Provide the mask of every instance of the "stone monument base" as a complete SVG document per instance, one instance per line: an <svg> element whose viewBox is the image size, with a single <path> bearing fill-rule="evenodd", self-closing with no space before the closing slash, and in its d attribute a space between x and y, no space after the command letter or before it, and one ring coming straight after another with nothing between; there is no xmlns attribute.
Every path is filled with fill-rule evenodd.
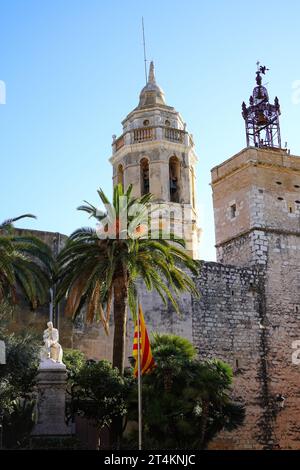
<svg viewBox="0 0 300 470"><path fill-rule="evenodd" d="M38 392L37 415L37 421L31 434L31 438L46 437L70 437L72 433L72 427L65 424L65 400L67 379L66 368L64 364L56 362L50 359L48 359L41 362L38 371L37 382Z"/></svg>

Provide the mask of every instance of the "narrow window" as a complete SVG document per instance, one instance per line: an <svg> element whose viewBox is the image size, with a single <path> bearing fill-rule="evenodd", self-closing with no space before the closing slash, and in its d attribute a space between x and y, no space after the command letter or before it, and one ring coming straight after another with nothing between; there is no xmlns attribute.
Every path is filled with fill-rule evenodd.
<svg viewBox="0 0 300 470"><path fill-rule="evenodd" d="M180 176L180 164L178 159L176 156L172 156L169 161L169 181L170 197L170 201L176 203L180 202L180 190L179 186Z"/></svg>
<svg viewBox="0 0 300 470"><path fill-rule="evenodd" d="M293 186L298 189L299 187L300 189L300 186L296 184Z"/></svg>
<svg viewBox="0 0 300 470"><path fill-rule="evenodd" d="M143 158L140 163L141 184L141 194L142 196L149 193L150 188L149 179L149 163L148 159L144 158Z"/></svg>
<svg viewBox="0 0 300 470"><path fill-rule="evenodd" d="M276 198L280 201L283 201L283 198L281 197Z"/></svg>
<svg viewBox="0 0 300 470"><path fill-rule="evenodd" d="M119 164L117 172L117 183L122 185L123 189L124 187L124 170L122 164Z"/></svg>
<svg viewBox="0 0 300 470"><path fill-rule="evenodd" d="M277 186L278 185L282 185L282 182L278 181L276 181Z"/></svg>
<svg viewBox="0 0 300 470"><path fill-rule="evenodd" d="M231 218L235 218L236 216L236 204L232 204L230 207L230 210Z"/></svg>

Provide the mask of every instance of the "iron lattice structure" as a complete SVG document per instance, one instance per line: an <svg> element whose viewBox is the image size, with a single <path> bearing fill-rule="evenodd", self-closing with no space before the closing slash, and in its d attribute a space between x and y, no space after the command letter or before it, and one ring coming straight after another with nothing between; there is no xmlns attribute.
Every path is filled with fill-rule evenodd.
<svg viewBox="0 0 300 470"><path fill-rule="evenodd" d="M279 118L281 112L278 98L276 96L273 104L270 103L267 89L262 84L262 75L265 75L267 68L258 64L258 69L256 73L256 81L257 85L254 89L249 101L249 107L246 106L244 101L242 105L242 115L245 121L247 146L281 148L281 140Z"/></svg>

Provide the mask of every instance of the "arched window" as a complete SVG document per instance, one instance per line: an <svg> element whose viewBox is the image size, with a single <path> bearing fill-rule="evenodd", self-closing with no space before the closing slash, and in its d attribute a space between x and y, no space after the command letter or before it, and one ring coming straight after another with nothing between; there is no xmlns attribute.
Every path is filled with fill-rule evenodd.
<svg viewBox="0 0 300 470"><path fill-rule="evenodd" d="M143 158L140 162L140 170L141 190L141 194L142 196L149 193L150 188L149 177L149 162L147 158Z"/></svg>
<svg viewBox="0 0 300 470"><path fill-rule="evenodd" d="M176 203L180 202L180 164L178 159L176 156L172 156L169 161L169 179L170 197L170 201Z"/></svg>
<svg viewBox="0 0 300 470"><path fill-rule="evenodd" d="M121 184L124 189L124 170L122 164L120 164L118 165L117 176L117 184Z"/></svg>

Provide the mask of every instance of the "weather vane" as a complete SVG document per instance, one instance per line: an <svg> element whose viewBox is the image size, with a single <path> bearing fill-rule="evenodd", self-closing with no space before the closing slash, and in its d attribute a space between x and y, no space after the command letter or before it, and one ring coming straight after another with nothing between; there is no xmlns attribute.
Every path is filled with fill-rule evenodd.
<svg viewBox="0 0 300 470"><path fill-rule="evenodd" d="M255 73L259 74L262 73L264 75L267 73L265 72L270 70L265 66L261 66L259 61L258 60L256 64L257 66L257 72Z"/></svg>

